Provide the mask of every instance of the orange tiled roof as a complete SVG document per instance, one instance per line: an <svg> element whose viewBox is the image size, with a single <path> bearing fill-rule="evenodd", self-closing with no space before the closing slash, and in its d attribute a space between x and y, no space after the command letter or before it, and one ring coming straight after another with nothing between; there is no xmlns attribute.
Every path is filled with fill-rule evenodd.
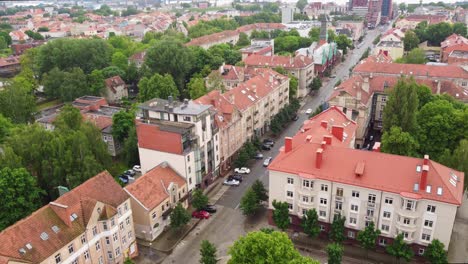
<svg viewBox="0 0 468 264"><path fill-rule="evenodd" d="M183 154L182 142L182 138L180 134L167 131L160 130L158 126L153 124L147 124L138 122L136 126L138 139L138 146L142 148L150 149L155 150L177 154Z"/></svg>
<svg viewBox="0 0 468 264"><path fill-rule="evenodd" d="M182 188L186 183L185 179L181 176L165 162L155 167L139 178L133 183L129 185L124 190L140 202L145 207L149 210L151 210L161 204L166 199L169 197L168 188L171 183L177 184L178 188Z"/></svg>
<svg viewBox="0 0 468 264"><path fill-rule="evenodd" d="M280 66L286 68L303 68L313 64L312 59L306 56L300 55L295 57L285 56L277 56L279 55L267 56L254 54L244 59L245 64L249 66L274 67L278 67Z"/></svg>

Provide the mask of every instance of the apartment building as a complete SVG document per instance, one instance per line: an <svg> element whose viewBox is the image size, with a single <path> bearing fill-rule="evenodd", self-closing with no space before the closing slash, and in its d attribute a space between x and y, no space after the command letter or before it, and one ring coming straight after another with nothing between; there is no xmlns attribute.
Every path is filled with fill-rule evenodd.
<svg viewBox="0 0 468 264"><path fill-rule="evenodd" d="M133 183L129 185L124 189L131 198L131 205L133 213L133 217L136 237L149 241L152 241L158 237L166 227L170 226L170 214L177 203L181 203L186 209L188 206L188 190L186 180L175 171L167 162L163 162L140 177Z"/></svg>
<svg viewBox="0 0 468 264"><path fill-rule="evenodd" d="M166 161L181 175L185 178L188 184L189 191L196 187L205 187L210 184L219 173L220 156L219 141L219 130L215 122L215 112L210 105L200 105L186 99L182 102L174 101L171 96L167 100L156 98L141 104L137 116L137 131L140 163L144 174L162 162Z"/></svg>
<svg viewBox="0 0 468 264"><path fill-rule="evenodd" d="M448 37L441 43L440 58L441 62L451 63L460 61L458 58L458 60L454 58L454 54L459 56L468 54L468 39L462 36L460 36L456 34L452 34L452 35ZM461 60L462 62L466 60Z"/></svg>
<svg viewBox="0 0 468 264"><path fill-rule="evenodd" d="M128 97L128 90L125 83L120 76L117 75L112 77L105 79L105 88L103 94L103 95L109 103L117 103L121 102L122 98L127 97Z"/></svg>
<svg viewBox="0 0 468 264"><path fill-rule="evenodd" d="M0 234L0 263L39 263L48 264L69 263L73 264L84 263L123 263L125 259L135 257L138 253L133 224L132 213L129 196L120 186L107 171L104 171L50 203L4 230Z"/></svg>
<svg viewBox="0 0 468 264"><path fill-rule="evenodd" d="M380 23L381 21L382 1L382 0L369 0L368 3L368 12L366 16L366 20L368 23L368 28L373 28L377 27Z"/></svg>
<svg viewBox="0 0 468 264"><path fill-rule="evenodd" d="M375 47L373 50L373 54L378 55L376 54L383 53L384 53L389 56L394 60L403 57L404 53L404 45L403 41L399 40L389 41L383 41L381 40Z"/></svg>
<svg viewBox="0 0 468 264"><path fill-rule="evenodd" d="M462 202L464 173L449 168L429 159L427 155L422 158L414 158L369 151L351 149L341 144L333 144L334 140L329 144L325 135L322 143L304 140L296 136L285 139L285 145L269 167L269 208L273 209L272 200L288 202L292 227L297 230L301 230L301 219L307 210L314 209L318 212L321 235L326 235L336 215L346 216L345 233L350 243L356 242L357 233L365 228L372 221L381 232L377 243L382 246L390 245L397 234L403 234L405 240L417 254L422 255L428 244L434 239L440 240L448 248L457 209ZM273 223L270 212L269 222Z"/></svg>
<svg viewBox="0 0 468 264"><path fill-rule="evenodd" d="M298 91L297 96L302 97L306 96L310 90L309 85L311 84L314 77L314 61L310 58L303 55L299 55L294 57L286 56L270 56L256 55L254 54L244 59L245 66L256 68L270 68L283 67L287 71L298 79Z"/></svg>
<svg viewBox="0 0 468 264"><path fill-rule="evenodd" d="M215 120L220 130L221 166L223 170L227 170L232 161L233 157L246 141L251 139L255 136L260 136L269 131L269 126L272 118L284 107L289 103L289 78L270 69L262 68L245 68L226 65L229 70L225 75L222 75L223 79L228 81L229 87L228 91L222 93L216 90L212 91L206 95L199 98L194 102L203 105L211 105L216 112Z"/></svg>

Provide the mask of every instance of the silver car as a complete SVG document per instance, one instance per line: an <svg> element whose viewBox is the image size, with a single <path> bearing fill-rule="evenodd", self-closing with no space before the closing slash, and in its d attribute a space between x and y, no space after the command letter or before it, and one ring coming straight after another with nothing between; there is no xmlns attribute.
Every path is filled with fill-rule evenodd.
<svg viewBox="0 0 468 264"><path fill-rule="evenodd" d="M239 186L240 184L240 182L236 180L233 179L231 180L228 179L224 181L223 184L223 185L232 186Z"/></svg>
<svg viewBox="0 0 468 264"><path fill-rule="evenodd" d="M272 157L269 157L265 159L263 165L265 167L267 167L270 163L272 159Z"/></svg>

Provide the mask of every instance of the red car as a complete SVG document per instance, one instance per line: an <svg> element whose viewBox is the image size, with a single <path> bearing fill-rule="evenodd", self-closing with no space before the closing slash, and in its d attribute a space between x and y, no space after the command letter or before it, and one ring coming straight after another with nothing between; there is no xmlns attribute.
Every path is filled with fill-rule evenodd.
<svg viewBox="0 0 468 264"><path fill-rule="evenodd" d="M198 218L201 219L208 219L210 217L210 213L206 212L208 211L200 210L202 211L195 211L192 213L192 217Z"/></svg>

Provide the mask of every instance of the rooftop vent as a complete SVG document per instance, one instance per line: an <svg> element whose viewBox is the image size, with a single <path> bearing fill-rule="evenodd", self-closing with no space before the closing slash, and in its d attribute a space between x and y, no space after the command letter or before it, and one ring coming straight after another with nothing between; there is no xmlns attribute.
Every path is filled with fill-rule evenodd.
<svg viewBox="0 0 468 264"><path fill-rule="evenodd" d="M28 243L24 246L29 250L32 250L33 247L32 246L30 243Z"/></svg>
<svg viewBox="0 0 468 264"><path fill-rule="evenodd" d="M45 241L46 239L47 241L49 237L47 233L46 232L42 232L40 236L41 239Z"/></svg>
<svg viewBox="0 0 468 264"><path fill-rule="evenodd" d="M56 233L58 233L60 229L59 228L58 226L54 225L53 227L52 225L52 230Z"/></svg>
<svg viewBox="0 0 468 264"><path fill-rule="evenodd" d="M26 254L26 250L23 248L21 248L18 250L21 255L22 255Z"/></svg>
<svg viewBox="0 0 468 264"><path fill-rule="evenodd" d="M437 190L437 195L442 195L443 192L442 187L438 187Z"/></svg>

